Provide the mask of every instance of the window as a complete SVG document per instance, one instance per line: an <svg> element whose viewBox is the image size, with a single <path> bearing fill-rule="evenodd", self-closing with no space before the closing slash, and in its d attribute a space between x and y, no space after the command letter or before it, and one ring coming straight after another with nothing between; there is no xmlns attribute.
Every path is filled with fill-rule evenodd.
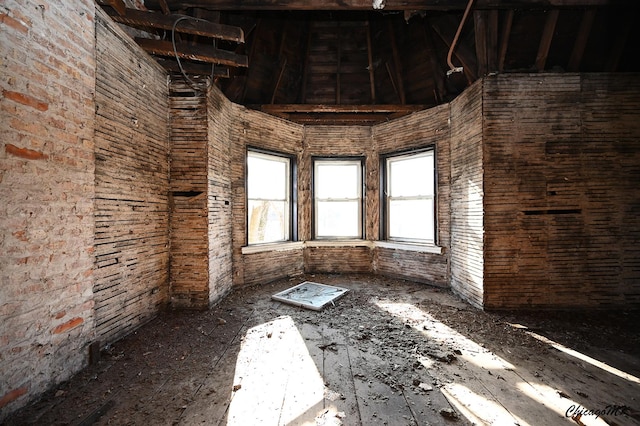
<svg viewBox="0 0 640 426"><path fill-rule="evenodd" d="M256 244L292 240L294 226L291 219L295 217L295 204L292 200L293 162L291 157L274 153L254 150L247 150L247 204L248 244Z"/></svg>
<svg viewBox="0 0 640 426"><path fill-rule="evenodd" d="M383 162L384 190L382 203L383 207L382 217L384 218L383 230L385 239L397 241L425 243L435 243L435 207L434 203L435 185L435 176L434 153L433 149L416 152L391 155L384 157Z"/></svg>
<svg viewBox="0 0 640 426"><path fill-rule="evenodd" d="M314 179L313 183L314 199L314 238L362 238L362 159L314 159Z"/></svg>

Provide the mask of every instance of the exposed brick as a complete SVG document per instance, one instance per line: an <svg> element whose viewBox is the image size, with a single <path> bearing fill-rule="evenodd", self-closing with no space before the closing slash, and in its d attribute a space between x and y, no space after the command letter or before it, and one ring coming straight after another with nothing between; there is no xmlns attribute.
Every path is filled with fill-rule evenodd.
<svg viewBox="0 0 640 426"><path fill-rule="evenodd" d="M28 390L28 386L23 386L10 391L4 395L0 399L0 408L2 408L8 404L12 402L21 396L26 394Z"/></svg>
<svg viewBox="0 0 640 426"><path fill-rule="evenodd" d="M26 94L18 92L6 90L3 89L3 96L8 99L12 100L18 103L29 106L36 109L40 111L48 111L48 105L47 103Z"/></svg>
<svg viewBox="0 0 640 426"><path fill-rule="evenodd" d="M5 144L5 151L9 154L22 158L34 160L47 159L49 156L41 152L25 148L21 148L16 146L12 144Z"/></svg>
<svg viewBox="0 0 640 426"><path fill-rule="evenodd" d="M24 23L17 20L5 13L0 13L0 23L1 23L15 29L24 34L26 34L29 29Z"/></svg>
<svg viewBox="0 0 640 426"><path fill-rule="evenodd" d="M59 334L74 328L83 323L85 319L78 317L76 317L54 328L52 331L53 334Z"/></svg>
<svg viewBox="0 0 640 426"><path fill-rule="evenodd" d="M26 231L22 230L18 231L16 231L11 234L17 239L21 241L28 241L28 239L26 236Z"/></svg>

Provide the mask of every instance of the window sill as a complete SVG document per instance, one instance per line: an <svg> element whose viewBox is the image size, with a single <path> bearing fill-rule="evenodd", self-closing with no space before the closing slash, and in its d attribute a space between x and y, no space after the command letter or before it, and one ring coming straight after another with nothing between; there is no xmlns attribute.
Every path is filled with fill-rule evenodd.
<svg viewBox="0 0 640 426"><path fill-rule="evenodd" d="M329 239L325 240L311 240L305 242L305 247L372 247L371 241L359 239L346 239L342 240L338 239Z"/></svg>
<svg viewBox="0 0 640 426"><path fill-rule="evenodd" d="M441 247L432 245L424 244L407 243L384 241L354 240L313 240L309 241L283 242L261 244L242 247L242 255L266 252L274 252L296 250L303 249L307 247L355 247L382 248L392 249L425 253L429 253L441 255L445 250Z"/></svg>
<svg viewBox="0 0 640 426"><path fill-rule="evenodd" d="M273 251L284 251L295 250L304 248L305 243L300 241L295 241L293 242L281 242L261 244L246 246L242 247L242 254L250 254Z"/></svg>

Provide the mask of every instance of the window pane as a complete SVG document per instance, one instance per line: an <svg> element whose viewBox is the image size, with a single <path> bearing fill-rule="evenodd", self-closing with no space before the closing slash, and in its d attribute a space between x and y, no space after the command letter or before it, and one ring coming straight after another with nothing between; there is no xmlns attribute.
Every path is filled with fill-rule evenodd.
<svg viewBox="0 0 640 426"><path fill-rule="evenodd" d="M359 163L352 162L351 164L347 163L340 164L330 163L324 164L320 163L316 163L315 173L315 197L321 199L326 199L331 198L335 199L344 198L359 198L359 180L360 168Z"/></svg>
<svg viewBox="0 0 640 426"><path fill-rule="evenodd" d="M288 203L283 201L261 201L249 200L248 205L248 226L249 230L248 235L249 244L283 241L288 239Z"/></svg>
<svg viewBox="0 0 640 426"><path fill-rule="evenodd" d="M434 163L432 154L428 155L421 155L407 158L391 159L388 161L389 185L389 196L395 197L406 196L418 196L433 195Z"/></svg>
<svg viewBox="0 0 640 426"><path fill-rule="evenodd" d="M389 238L412 240L425 240L434 241L433 207L433 199L423 199L421 200L389 200Z"/></svg>
<svg viewBox="0 0 640 426"><path fill-rule="evenodd" d="M317 204L317 236L348 237L360 237L359 214L359 201L319 201Z"/></svg>
<svg viewBox="0 0 640 426"><path fill-rule="evenodd" d="M249 153L247 160L248 176L248 198L255 199L269 199L284 200L287 198L288 184L288 159L275 157L267 158L261 154Z"/></svg>

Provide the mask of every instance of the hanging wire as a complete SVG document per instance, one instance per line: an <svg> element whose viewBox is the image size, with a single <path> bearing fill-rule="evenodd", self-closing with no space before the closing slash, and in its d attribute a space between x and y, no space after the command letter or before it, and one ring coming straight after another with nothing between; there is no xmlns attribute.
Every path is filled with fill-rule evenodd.
<svg viewBox="0 0 640 426"><path fill-rule="evenodd" d="M198 91L202 90L202 85L199 85L190 78L185 71L182 64L177 51L175 36L177 26L179 22L189 19L202 22L208 22L206 20L190 16L185 15L179 17L175 20L173 24L171 33L172 41L172 45L174 53L175 58L179 67L181 73L183 77L190 86L194 89ZM205 85L204 90L207 93L213 84L214 79L215 63L212 63L212 67L210 76ZM213 42L214 49L218 47L217 46L216 39L214 37Z"/></svg>

